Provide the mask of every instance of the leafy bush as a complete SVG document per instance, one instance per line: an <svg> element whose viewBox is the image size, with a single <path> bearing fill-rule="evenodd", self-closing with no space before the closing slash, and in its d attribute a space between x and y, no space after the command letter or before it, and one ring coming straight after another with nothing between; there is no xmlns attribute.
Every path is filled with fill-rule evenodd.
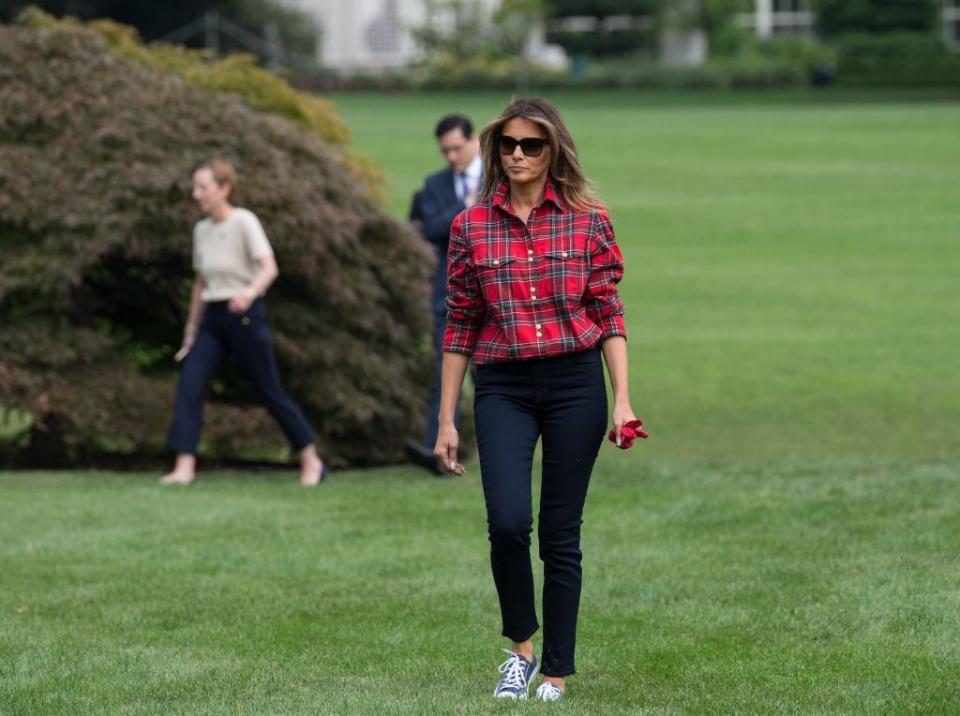
<svg viewBox="0 0 960 716"><path fill-rule="evenodd" d="M926 34L907 32L893 32L879 35L848 35L840 39L837 69L837 81L846 85L891 86L960 86L960 56L947 52L938 38Z"/></svg>
<svg viewBox="0 0 960 716"><path fill-rule="evenodd" d="M633 56L601 61L596 59L590 63L582 79L582 87L614 87L668 90L725 89L795 87L807 85L815 68L833 62L833 52L810 39L784 37L761 43L751 42L734 55L712 58L702 65L691 67L665 67L643 56ZM570 79L560 79L557 83L570 84Z"/></svg>
<svg viewBox="0 0 960 716"><path fill-rule="evenodd" d="M633 52L640 48L649 48L655 44L655 32L651 29L598 29L584 32L566 31L551 31L547 36L548 42L559 45L570 55L575 56L605 57L621 55Z"/></svg>
<svg viewBox="0 0 960 716"><path fill-rule="evenodd" d="M784 86L800 86L811 83L825 81L833 76L836 59L836 51L810 37L782 35L762 41L752 37L745 41L737 53L716 61L728 69L733 87Z"/></svg>
<svg viewBox="0 0 960 716"><path fill-rule="evenodd" d="M0 405L29 417L30 441L17 453L19 462L62 463L89 459L104 453L146 454L160 452L171 412L176 374L172 354L180 342L190 280L191 224L199 217L190 197L190 173L197 164L215 155L234 160L242 174L238 204L250 206L261 217L276 251L282 277L270 294L271 321L284 380L318 431L322 453L335 464L374 464L400 458L404 437L421 423L431 366L427 288L432 260L422 241L404 224L389 217L345 161L344 149L321 137L342 141L341 125L319 104L308 133L286 120L250 109L250 97L277 88L241 62L240 71L253 87L216 78L219 70L234 78L238 66L227 62L199 69L193 56L151 47L148 60L126 57L137 48L108 42L102 34L79 26L59 25L45 28L0 27L0 297ZM220 456L275 456L285 443L277 428L231 373L214 385L214 401L207 413L202 453ZM210 91L206 86L230 87L244 96ZM161 58L175 69L171 72L156 69Z"/></svg>
<svg viewBox="0 0 960 716"><path fill-rule="evenodd" d="M552 16L595 16L602 17L614 15L641 15L655 13L662 4L662 0L546 0L545 4Z"/></svg>
<svg viewBox="0 0 960 716"><path fill-rule="evenodd" d="M428 61L396 79L407 82L406 88L428 89L433 90L463 88L514 89L518 81L531 72L536 77L557 75L562 73L528 66L517 56L505 57L475 56L462 61L450 53L438 52L430 56Z"/></svg>
<svg viewBox="0 0 960 716"><path fill-rule="evenodd" d="M257 66L253 55L232 54L218 60L210 51L189 49L180 45L161 43L143 44L135 29L109 20L99 20L83 23L70 18L59 20L35 8L29 8L18 17L18 24L37 29L76 28L87 27L101 36L115 52L145 65L177 75L188 85L210 90L229 92L241 96L251 107L283 116L301 128L314 133L331 143L345 146L350 140L349 130L336 114L331 101L296 91L280 77Z"/></svg>
<svg viewBox="0 0 960 716"><path fill-rule="evenodd" d="M4 0L0 5L0 23L11 23L30 5L56 15L71 14L85 19L109 18L124 25L135 27L141 36L151 41L190 26L197 32L197 23L207 11L212 11L235 27L257 36L265 35L269 25L276 34L279 58L267 48L267 42L256 43L263 62L279 59L281 63L291 61L297 64L308 63L315 54L321 31L313 15L308 11L277 0L165 0L161 2L102 0ZM252 43L240 41L235 33L221 31L216 32L218 48L225 53L243 51ZM191 44L202 38L194 34Z"/></svg>
<svg viewBox="0 0 960 716"><path fill-rule="evenodd" d="M825 37L831 38L853 33L871 33L908 32L933 33L937 27L941 0L816 0L815 5L818 32Z"/></svg>
<svg viewBox="0 0 960 716"><path fill-rule="evenodd" d="M544 4L547 14L552 20L549 24L546 38L548 42L559 45L572 57L610 57L632 53L656 46L656 30L652 22L644 24L656 17L663 3L659 0L547 0ZM557 22L570 17L579 18L594 18L600 24L589 30L567 30ZM627 26L606 26L603 21L610 16L627 17L630 21Z"/></svg>
<svg viewBox="0 0 960 716"><path fill-rule="evenodd" d="M837 80L846 85L887 86L960 86L960 55L949 53L938 38L922 33L848 34L839 40L839 48Z"/></svg>
<svg viewBox="0 0 960 716"><path fill-rule="evenodd" d="M869 86L960 86L960 58L947 50L938 34L941 0L819 0L816 6L818 31L836 45L838 50L837 79L841 84Z"/></svg>

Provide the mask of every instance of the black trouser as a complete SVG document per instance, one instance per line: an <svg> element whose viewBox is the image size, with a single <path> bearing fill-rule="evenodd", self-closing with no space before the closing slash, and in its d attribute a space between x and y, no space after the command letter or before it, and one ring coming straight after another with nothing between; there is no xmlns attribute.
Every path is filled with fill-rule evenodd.
<svg viewBox="0 0 960 716"><path fill-rule="evenodd" d="M581 552L579 548L582 513L590 476L607 424L607 403L600 350L592 350L553 358L478 366L475 391L475 416L483 487L487 508L492 570L500 602L504 636L516 642L528 640L538 629L530 554L532 518L531 474L537 438L542 436L543 467L538 532L541 559L544 564L542 674L561 677L574 673L575 637L581 587Z"/></svg>
<svg viewBox="0 0 960 716"><path fill-rule="evenodd" d="M267 409L279 424L294 450L298 451L315 441L314 433L299 409L286 393L280 381L275 358L271 334L267 323L266 306L262 299L257 299L243 315L230 313L225 302L210 302L206 304L204 315L193 345L182 365L177 390L174 417L167 440L167 448L178 453L195 453L202 425L203 400L210 382L219 369L226 355L232 352L244 374L250 380Z"/></svg>

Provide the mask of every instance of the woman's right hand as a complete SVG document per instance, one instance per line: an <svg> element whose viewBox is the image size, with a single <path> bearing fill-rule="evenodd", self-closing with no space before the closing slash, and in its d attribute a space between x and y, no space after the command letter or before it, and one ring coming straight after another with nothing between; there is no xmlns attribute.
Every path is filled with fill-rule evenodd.
<svg viewBox="0 0 960 716"><path fill-rule="evenodd" d="M459 476L463 474L465 470L464 466L457 461L457 452L459 441L458 431L452 423L445 426L441 425L439 429L434 454L442 467L448 472Z"/></svg>
<svg viewBox="0 0 960 716"><path fill-rule="evenodd" d="M180 362L184 360L191 349L194 342L196 333L188 330L184 334L180 348L175 355L174 358L176 362Z"/></svg>

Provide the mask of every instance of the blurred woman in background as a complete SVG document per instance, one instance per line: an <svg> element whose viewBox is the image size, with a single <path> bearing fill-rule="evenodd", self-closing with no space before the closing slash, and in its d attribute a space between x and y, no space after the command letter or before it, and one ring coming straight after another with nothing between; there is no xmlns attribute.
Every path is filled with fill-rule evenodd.
<svg viewBox="0 0 960 716"><path fill-rule="evenodd" d="M236 172L230 163L213 159L194 172L192 195L206 217L195 225L193 240L193 265L196 276L191 293L190 307L181 348L177 355L182 365L176 396L174 416L166 446L177 455L173 470L161 478L161 484L191 484L195 478L196 449L202 425L203 399L210 383L228 354L233 354L239 366L285 434L300 461L300 483L306 486L315 486L325 479L328 471L317 452L314 432L299 409L286 393L280 381L263 296L279 274L271 246L257 217L249 210L232 206L229 199L237 184Z"/></svg>

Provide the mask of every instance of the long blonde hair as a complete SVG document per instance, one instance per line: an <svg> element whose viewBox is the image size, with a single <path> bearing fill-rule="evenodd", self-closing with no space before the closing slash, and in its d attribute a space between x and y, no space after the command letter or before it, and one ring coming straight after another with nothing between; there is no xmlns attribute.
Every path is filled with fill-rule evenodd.
<svg viewBox="0 0 960 716"><path fill-rule="evenodd" d="M580 166L572 137L556 107L542 97L524 97L513 100L497 118L484 127L480 134L480 140L484 165L484 181L482 193L485 198L492 196L506 176L499 154L498 145L503 128L509 120L520 117L534 123L543 129L547 136L551 152L548 172L556 190L567 206L574 210L583 211L601 207L601 203L594 194Z"/></svg>

